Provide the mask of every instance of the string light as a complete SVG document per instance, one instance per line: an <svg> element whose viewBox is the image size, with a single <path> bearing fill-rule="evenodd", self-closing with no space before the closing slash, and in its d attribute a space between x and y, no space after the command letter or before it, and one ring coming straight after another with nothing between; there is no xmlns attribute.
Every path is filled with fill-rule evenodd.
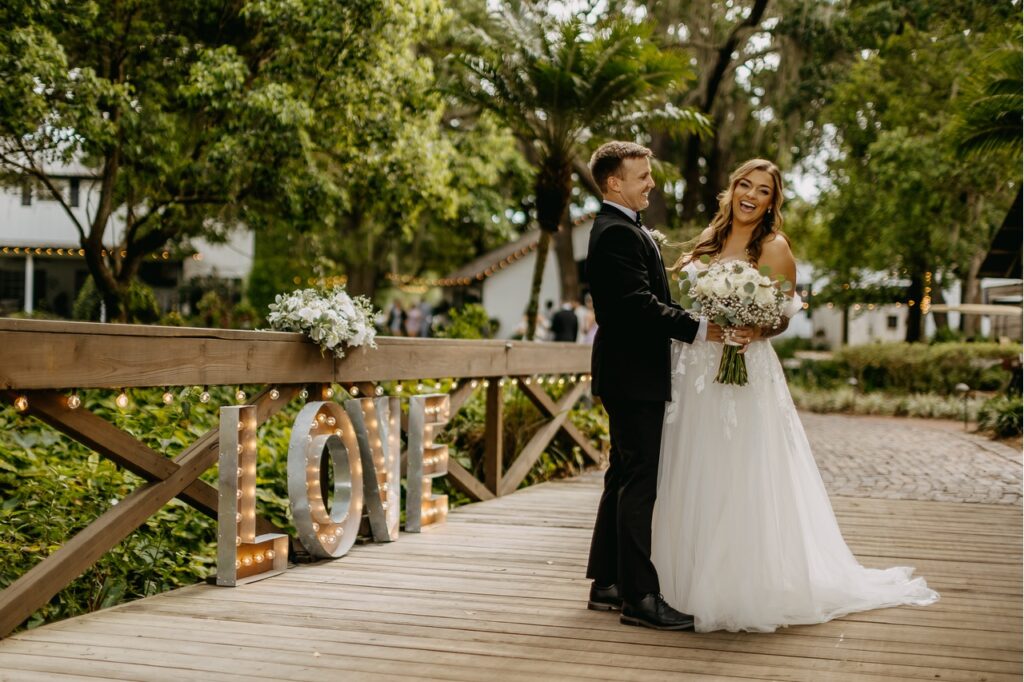
<svg viewBox="0 0 1024 682"><path fill-rule="evenodd" d="M71 257L80 258L85 256L85 249L81 248L47 247L43 246L37 247L20 247L2 246L0 250L3 254L24 255L38 255ZM160 252L152 253L149 257L153 260L169 260L171 256L170 252L165 250ZM112 254L107 249L101 249L101 256L106 257ZM127 255L125 251L120 252L121 258Z"/></svg>
<svg viewBox="0 0 1024 682"><path fill-rule="evenodd" d="M26 412L29 407L29 402L27 397L23 395L20 395L15 398L14 405L16 411L21 412Z"/></svg>
<svg viewBox="0 0 1024 682"><path fill-rule="evenodd" d="M208 390L208 387L204 386L199 396L199 401L204 404L209 402L211 398L211 394Z"/></svg>
<svg viewBox="0 0 1024 682"><path fill-rule="evenodd" d="M278 389L274 388L272 388L269 394L271 399L277 401L280 397L280 393Z"/></svg>
<svg viewBox="0 0 1024 682"><path fill-rule="evenodd" d="M174 401L174 396L168 387L162 395L162 401L165 405L169 405Z"/></svg>
<svg viewBox="0 0 1024 682"><path fill-rule="evenodd" d="M241 403L246 400L246 395L245 391L240 388L235 393L236 402Z"/></svg>
<svg viewBox="0 0 1024 682"><path fill-rule="evenodd" d="M129 399L123 388L115 399L115 403L117 407L123 410L127 408L129 403Z"/></svg>
<svg viewBox="0 0 1024 682"><path fill-rule="evenodd" d="M76 389L67 397L66 401L66 405L68 409L73 410L78 409L81 405L81 400Z"/></svg>

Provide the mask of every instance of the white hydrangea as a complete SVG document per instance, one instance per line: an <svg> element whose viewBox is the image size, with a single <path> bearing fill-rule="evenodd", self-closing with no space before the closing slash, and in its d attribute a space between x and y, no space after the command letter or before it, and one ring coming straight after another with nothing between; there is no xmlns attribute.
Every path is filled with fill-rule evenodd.
<svg viewBox="0 0 1024 682"><path fill-rule="evenodd" d="M273 330L303 333L320 346L323 352L330 352L339 358L344 357L346 347L370 346L376 348L374 319L377 314L368 298L358 296L352 299L342 286L329 289L304 289L276 296L274 303L269 306L268 322Z"/></svg>

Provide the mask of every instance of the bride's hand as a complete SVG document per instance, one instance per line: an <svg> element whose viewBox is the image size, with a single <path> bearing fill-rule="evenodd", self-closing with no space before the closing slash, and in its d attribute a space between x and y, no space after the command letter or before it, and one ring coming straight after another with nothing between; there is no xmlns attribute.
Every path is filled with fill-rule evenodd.
<svg viewBox="0 0 1024 682"><path fill-rule="evenodd" d="M729 339L734 342L741 344L740 354L745 353L751 342L760 338L761 334L760 328L754 327L738 327L730 330Z"/></svg>
<svg viewBox="0 0 1024 682"><path fill-rule="evenodd" d="M721 343L724 341L725 335L723 327L713 322L708 321L706 336L706 340L710 342Z"/></svg>

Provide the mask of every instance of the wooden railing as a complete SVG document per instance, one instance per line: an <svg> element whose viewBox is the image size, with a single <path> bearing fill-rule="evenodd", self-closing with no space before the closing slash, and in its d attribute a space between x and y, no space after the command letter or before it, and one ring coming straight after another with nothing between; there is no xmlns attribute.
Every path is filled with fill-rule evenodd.
<svg viewBox="0 0 1024 682"><path fill-rule="evenodd" d="M590 347L570 344L481 340L378 338L378 349L352 351L341 361L326 355L300 335L288 333L2 319L0 323L0 398L78 441L147 481L0 593L0 638L8 633L175 497L216 519L218 491L198 477L216 463L219 449L217 428L208 431L172 460L84 408L71 409L67 403L73 389L233 385L263 385L264 389L246 402L256 405L260 425L305 390L310 399L325 399L330 386L337 383L351 393L374 396L380 382L448 378L460 380L449 398L453 415L478 388L486 390L484 481L450 459L448 476L454 486L475 500L485 500L516 490L554 437L560 432L596 464L602 456L566 417L587 388L585 380L570 385L557 402L533 382L517 381L518 387L548 419L507 467L503 459L502 426L503 396L500 380L547 375L585 375L590 369ZM257 518L257 533L281 532L266 519Z"/></svg>

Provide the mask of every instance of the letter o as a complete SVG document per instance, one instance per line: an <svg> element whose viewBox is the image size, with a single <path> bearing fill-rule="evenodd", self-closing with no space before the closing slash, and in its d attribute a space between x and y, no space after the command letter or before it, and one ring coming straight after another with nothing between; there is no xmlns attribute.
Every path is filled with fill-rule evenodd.
<svg viewBox="0 0 1024 682"><path fill-rule="evenodd" d="M287 470L289 499L293 520L301 543L311 555L317 558L337 558L345 555L354 544L360 525L363 506L363 485L359 449L354 428L349 417L339 404L328 401L306 403L295 420L288 450ZM325 450L331 459L334 471L334 498L330 513L321 494L321 464Z"/></svg>

